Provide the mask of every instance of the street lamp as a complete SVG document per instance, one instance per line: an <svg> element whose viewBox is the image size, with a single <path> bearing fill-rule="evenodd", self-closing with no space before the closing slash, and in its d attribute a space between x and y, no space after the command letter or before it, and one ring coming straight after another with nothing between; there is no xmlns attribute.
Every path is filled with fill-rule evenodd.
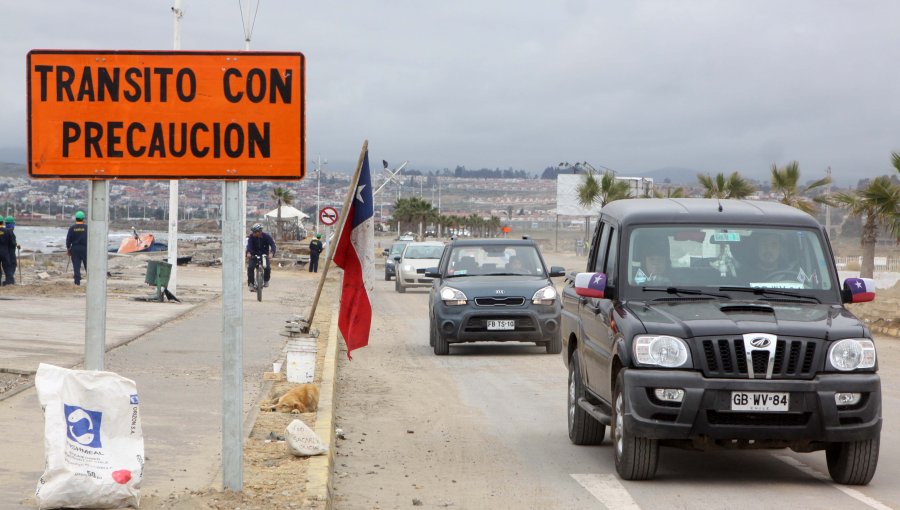
<svg viewBox="0 0 900 510"><path fill-rule="evenodd" d="M327 165L328 161L326 160L328 159L322 160L321 156L317 156L317 158L314 162L316 166L315 170L317 178L317 205L315 213L316 219L316 232L320 232L320 219L319 219L321 207L320 204L320 181L321 171L322 165Z"/></svg>

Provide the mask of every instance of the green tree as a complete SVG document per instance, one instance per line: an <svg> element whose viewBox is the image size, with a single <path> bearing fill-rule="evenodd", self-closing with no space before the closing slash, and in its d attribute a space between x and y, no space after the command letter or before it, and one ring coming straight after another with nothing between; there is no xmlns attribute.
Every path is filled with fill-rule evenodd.
<svg viewBox="0 0 900 510"><path fill-rule="evenodd" d="M576 187L577 200L579 205L587 209L599 204L600 208L613 201L623 199L630 197L630 190L628 182L616 180L614 175L609 172L605 172L599 180L594 175L593 171L588 171L584 176L583 182ZM585 240L590 239L590 216L585 217Z"/></svg>
<svg viewBox="0 0 900 510"><path fill-rule="evenodd" d="M888 176L880 176L871 181L868 185L853 192L835 194L834 201L846 207L852 215L865 216L861 238L861 245L863 249L860 276L864 278L872 278L874 271L874 259L879 223L900 242L900 185L894 184Z"/></svg>
<svg viewBox="0 0 900 510"><path fill-rule="evenodd" d="M698 181L705 189L704 194L704 198L734 199L743 199L753 194L756 190L754 186L737 172L733 172L727 179L723 173L718 173L714 179L708 174L698 174Z"/></svg>
<svg viewBox="0 0 900 510"><path fill-rule="evenodd" d="M430 203L418 197L413 197L409 198L401 198L396 201L393 215L394 219L401 228L404 222L408 225L412 224L414 229L417 224L421 233L421 225L433 217L436 212Z"/></svg>
<svg viewBox="0 0 900 510"><path fill-rule="evenodd" d="M892 163L895 168L899 173L900 171L900 153L896 152L892 152Z"/></svg>
<svg viewBox="0 0 900 510"><path fill-rule="evenodd" d="M282 204L287 205L291 205L293 200L292 192L288 189L280 187L275 187L272 193L272 198L275 199L277 208L276 229L276 236L280 241L282 238L282 221L281 208Z"/></svg>
<svg viewBox="0 0 900 510"><path fill-rule="evenodd" d="M685 191L683 187L678 187L673 189L670 187L666 187L664 193L657 188L654 188L653 193L653 198L686 198L687 196Z"/></svg>
<svg viewBox="0 0 900 510"><path fill-rule="evenodd" d="M826 176L804 187L799 185L800 172L798 161L792 161L780 169L774 163L771 168L772 182L772 191L781 195L780 202L811 214L816 210L816 203L827 203L827 198L819 196L811 199L804 196L812 190L831 183L831 178Z"/></svg>

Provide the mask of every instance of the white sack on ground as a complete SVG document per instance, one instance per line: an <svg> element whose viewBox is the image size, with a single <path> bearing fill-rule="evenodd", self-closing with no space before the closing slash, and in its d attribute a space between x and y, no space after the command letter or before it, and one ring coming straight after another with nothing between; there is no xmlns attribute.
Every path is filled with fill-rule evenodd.
<svg viewBox="0 0 900 510"><path fill-rule="evenodd" d="M138 507L144 460L144 446L139 411L139 403L135 382L111 372L72 370L41 363L35 377L35 384L45 419L45 471L37 486L35 495L39 509L70 507L75 508L105 508Z"/></svg>

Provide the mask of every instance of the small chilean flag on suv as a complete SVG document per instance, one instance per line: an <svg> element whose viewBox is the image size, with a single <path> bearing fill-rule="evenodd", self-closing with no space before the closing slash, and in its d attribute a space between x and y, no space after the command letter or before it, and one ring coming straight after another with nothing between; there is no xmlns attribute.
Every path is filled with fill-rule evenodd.
<svg viewBox="0 0 900 510"><path fill-rule="evenodd" d="M578 273L574 279L576 294L580 296L586 297L603 298L607 281L606 275L602 273Z"/></svg>
<svg viewBox="0 0 900 510"><path fill-rule="evenodd" d="M849 289L851 296L851 302L854 303L872 301L875 297L875 284L874 279L864 278L847 278L844 282L846 289Z"/></svg>

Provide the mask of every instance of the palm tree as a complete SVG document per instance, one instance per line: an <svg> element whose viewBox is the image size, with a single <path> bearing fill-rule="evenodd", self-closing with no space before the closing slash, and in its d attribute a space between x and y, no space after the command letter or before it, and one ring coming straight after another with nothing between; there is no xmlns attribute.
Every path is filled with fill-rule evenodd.
<svg viewBox="0 0 900 510"><path fill-rule="evenodd" d="M665 194L658 189L654 189L652 197L655 198L686 198L687 196L685 191L683 187L678 187L673 189L668 187L665 190Z"/></svg>
<svg viewBox="0 0 900 510"><path fill-rule="evenodd" d="M419 234L422 234L421 230L422 223L426 222L435 212L433 207L429 202L417 197L398 199L395 203L394 218L400 226L404 222L419 226Z"/></svg>
<svg viewBox="0 0 900 510"><path fill-rule="evenodd" d="M900 172L900 153L896 152L892 152L892 161L893 165L898 172Z"/></svg>
<svg viewBox="0 0 900 510"><path fill-rule="evenodd" d="M589 209L597 203L601 208L612 201L628 198L630 197L630 190L628 182L616 180L613 174L609 172L605 172L599 181L590 170L589 172L584 174L584 178L582 183L576 187L577 200L580 206ZM590 235L590 215L585 218L585 240L589 239Z"/></svg>
<svg viewBox="0 0 900 510"><path fill-rule="evenodd" d="M864 278L873 278L875 249L879 224L884 225L885 229L900 241L900 186L892 182L888 176L880 176L869 182L867 186L852 192L835 194L834 201L847 207L850 213L857 216L864 215L865 219L862 232L861 243L863 250L860 276ZM899 163L896 153L894 156L895 166Z"/></svg>
<svg viewBox="0 0 900 510"><path fill-rule="evenodd" d="M782 168L778 168L774 163L771 168L772 178L772 191L782 195L780 202L799 209L810 214L814 212L816 207L814 203L827 203L827 197L815 197L812 199L805 198L803 195L814 189L831 183L831 178L827 176L808 185L805 188L798 185L800 175L798 161L792 161Z"/></svg>
<svg viewBox="0 0 900 510"><path fill-rule="evenodd" d="M282 204L287 205L291 205L293 198L292 192L288 189L280 187L276 187L272 193L272 198L275 199L277 207L276 232L276 236L280 241L282 238L282 221L281 208Z"/></svg>
<svg viewBox="0 0 900 510"><path fill-rule="evenodd" d="M723 173L718 173L714 179L708 174L698 174L698 180L705 189L704 198L733 199L742 199L751 195L756 191L754 186L737 172L734 172L726 179Z"/></svg>

